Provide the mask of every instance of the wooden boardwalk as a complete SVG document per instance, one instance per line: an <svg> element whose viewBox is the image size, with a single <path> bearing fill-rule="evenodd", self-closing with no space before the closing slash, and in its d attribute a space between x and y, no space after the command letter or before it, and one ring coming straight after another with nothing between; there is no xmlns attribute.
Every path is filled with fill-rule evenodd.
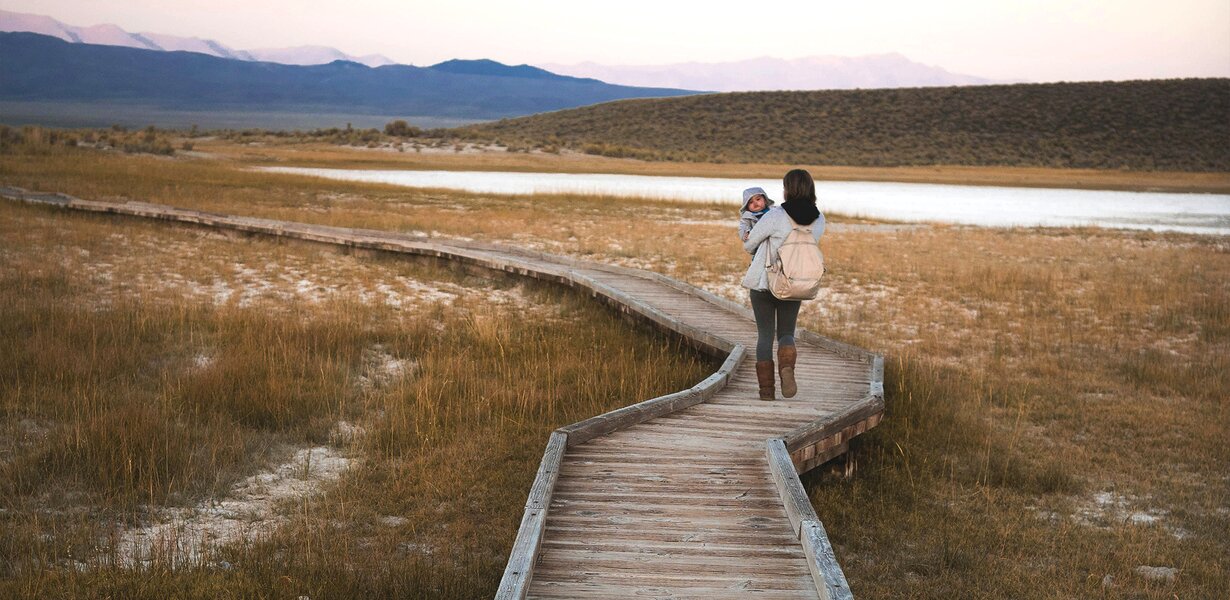
<svg viewBox="0 0 1230 600"><path fill-rule="evenodd" d="M60 195L0 187L0 196L73 209L153 218L229 230L278 236L362 249L432 257L460 265L510 272L582 289L621 312L686 339L704 351L727 358L719 371L693 388L639 403L559 429L549 439L497 598L738 597L787 598L849 598L850 590L796 475L846 451L848 439L878 424L883 412L881 357L801 330L798 337L798 397L768 402L758 400L754 363L745 350L755 347L756 330L747 308L659 275L499 246L423 238L378 231L350 229L204 213L151 204L90 202Z"/></svg>

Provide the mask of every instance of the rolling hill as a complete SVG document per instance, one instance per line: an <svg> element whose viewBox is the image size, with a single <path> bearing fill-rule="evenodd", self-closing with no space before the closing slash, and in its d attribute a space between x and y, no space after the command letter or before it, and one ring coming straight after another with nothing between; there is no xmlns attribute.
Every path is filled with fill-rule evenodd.
<svg viewBox="0 0 1230 600"><path fill-rule="evenodd" d="M1230 171L1230 79L1190 79L1149 81L1029 84L874 90L728 93L663 99L629 100L460 128L457 135L573 148L596 154L663 160L877 166L934 165L984 165L1149 170Z"/></svg>

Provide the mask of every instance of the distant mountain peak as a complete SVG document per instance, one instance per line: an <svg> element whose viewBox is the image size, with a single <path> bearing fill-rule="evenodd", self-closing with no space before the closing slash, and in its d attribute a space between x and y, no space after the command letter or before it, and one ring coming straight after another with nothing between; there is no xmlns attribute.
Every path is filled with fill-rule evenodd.
<svg viewBox="0 0 1230 600"><path fill-rule="evenodd" d="M372 68L365 64L351 60L341 59L337 59L324 66L339 68L350 68L369 69Z"/></svg>
<svg viewBox="0 0 1230 600"><path fill-rule="evenodd" d="M409 116L472 120L511 117L629 98L675 96L693 93L685 90L635 88L548 74L548 78L509 75L513 73L543 73L538 69L508 66L493 62L456 62L436 69L403 65L374 68L341 58L322 65L281 65L224 58L196 52L175 52L71 42L58 37L26 32L0 33L0 100L36 103L56 119L82 101L95 107L88 118L110 118L111 107L120 106L137 114L150 111L221 112L225 114L276 113L303 115ZM478 75L465 69L490 69L496 74Z"/></svg>
<svg viewBox="0 0 1230 600"><path fill-rule="evenodd" d="M296 65L328 64L336 60L345 60L374 67L397 63L387 57L377 54L355 57L331 47L315 45L284 48L267 48L252 50L235 50L215 40L145 32L131 33L112 23L85 27L71 26L47 16L0 10L0 32L29 32L56 37L69 42L129 47L159 51L190 51L230 59L271 62Z"/></svg>
<svg viewBox="0 0 1230 600"><path fill-rule="evenodd" d="M548 64L543 67L556 73L578 77L589 77L612 83L639 86L666 87L724 92L733 91L757 91L921 87L988 84L997 82L985 78L953 73L939 67L919 63L898 52L860 56L815 56L792 59L784 59L765 56L730 62L692 62L656 65L605 65L589 62L570 65Z"/></svg>
<svg viewBox="0 0 1230 600"><path fill-rule="evenodd" d="M525 64L512 66L488 59L467 60L463 59L452 59L428 67L433 70L458 74L525 78L534 79L560 78L561 76L543 69Z"/></svg>

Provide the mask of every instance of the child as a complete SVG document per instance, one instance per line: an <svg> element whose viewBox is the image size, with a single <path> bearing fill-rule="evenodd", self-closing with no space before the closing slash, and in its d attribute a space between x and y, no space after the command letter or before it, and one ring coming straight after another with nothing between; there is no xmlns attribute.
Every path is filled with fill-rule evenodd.
<svg viewBox="0 0 1230 600"><path fill-rule="evenodd" d="M743 204L740 210L740 216L738 230L738 234L741 241L746 241L753 227L774 203L761 187L752 187L743 190Z"/></svg>

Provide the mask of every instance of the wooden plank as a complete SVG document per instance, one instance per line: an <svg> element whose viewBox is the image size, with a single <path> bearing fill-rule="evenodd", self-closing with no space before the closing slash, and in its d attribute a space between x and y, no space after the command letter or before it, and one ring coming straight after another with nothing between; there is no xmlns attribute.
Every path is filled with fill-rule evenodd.
<svg viewBox="0 0 1230 600"><path fill-rule="evenodd" d="M637 574L631 577L604 577L593 575L579 577L563 572L559 581L535 588L532 598L561 598L569 600L596 598L606 599L641 598L672 599L724 599L793 600L818 598L809 577L768 579L749 574L736 577L709 578L690 580L685 576L681 578L656 577Z"/></svg>
<svg viewBox="0 0 1230 600"><path fill-rule="evenodd" d="M754 546L764 544L772 544L781 547L800 547L788 527L782 527L780 532L766 532L762 530L730 531L723 528L667 529L656 528L648 531L632 531L616 528L610 528L593 530L583 525L548 524L547 529L549 539L572 539L587 543L600 543L605 540L626 541L635 537L629 544L633 546L643 543L671 543L705 545L722 544L745 546Z"/></svg>
<svg viewBox="0 0 1230 600"><path fill-rule="evenodd" d="M665 450L647 447L639 449L614 446L596 446L591 443L569 449L569 461L580 461L608 463L661 464L692 464L700 468L732 466L752 466L763 465L763 460L755 449L735 455L728 453L709 455L692 453L676 448Z"/></svg>
<svg viewBox="0 0 1230 600"><path fill-rule="evenodd" d="M574 500L623 502L631 503L640 500L651 502L660 502L711 503L716 506L740 506L773 507L776 503L780 504L780 498L770 493L737 490L700 492L696 491L663 491L653 494L651 498L646 498L647 494L643 492L603 492L570 488L565 492L563 487L553 502L553 507Z"/></svg>
<svg viewBox="0 0 1230 600"><path fill-rule="evenodd" d="M670 503L685 499L713 501L713 509L722 506L743 506L743 502L761 504L776 498L772 480L766 477L761 480L751 478L722 480L718 482L709 482L702 479L683 479L666 483L648 480L612 479L594 481L592 486L586 487L584 475L567 479L561 484L553 506L581 504L588 502L600 504L625 503L630 509L645 506L660 506L666 511L693 514L695 510L705 511L711 507L680 506L670 507ZM774 507L770 501L767 506Z"/></svg>
<svg viewBox="0 0 1230 600"><path fill-rule="evenodd" d="M773 479L776 485L792 528L797 540L802 522L808 520L818 520L798 477L783 440L779 438L769 439L765 444L767 455Z"/></svg>
<svg viewBox="0 0 1230 600"><path fill-rule="evenodd" d="M827 413L824 409L811 403L793 402L764 402L757 399L744 404L717 404L713 402L697 405L688 409L687 413L701 415L710 414L728 416L735 418L740 418L744 417L774 419L778 418L796 420L811 421ZM723 396L737 384L731 383L722 393L715 396Z"/></svg>
<svg viewBox="0 0 1230 600"><path fill-rule="evenodd" d="M548 520L550 524L554 518L568 516L591 518L606 518L619 517L693 519L698 516L696 512L670 502L652 501L639 501L634 504L625 504L597 501L563 501L552 506ZM715 506L705 507L705 516L729 519L758 517L775 518L782 516L781 508L766 503L762 506Z"/></svg>
<svg viewBox="0 0 1230 600"><path fill-rule="evenodd" d="M809 571L805 554L801 551L798 557L736 557L660 555L642 552L618 552L566 550L559 552L549 560L544 559L540 572L545 573L567 571L583 577L592 572L626 575L631 573L658 576L664 572L674 572L698 578L713 577L727 577L739 574L750 574L761 577L795 578L803 574L805 581Z"/></svg>
<svg viewBox="0 0 1230 600"><path fill-rule="evenodd" d="M543 564L541 573L555 575L552 579L558 580L560 576L566 573L579 580L605 576L617 579L629 579L640 577L659 579L675 578L679 581L687 581L688 577L698 580L718 580L737 577L752 577L764 580L797 581L813 584L805 553L801 553L797 558L766 558L755 561L736 558L725 558L683 557L673 558L625 553L620 556L603 556L597 553L577 553L567 555ZM669 565L673 568L658 568Z"/></svg>
<svg viewBox="0 0 1230 600"><path fill-rule="evenodd" d="M534 566L542 539L546 518L546 510L538 509L527 509L524 513L517 536L495 597L498 600L517 600L526 598Z"/></svg>
<svg viewBox="0 0 1230 600"><path fill-rule="evenodd" d="M809 562L817 590L822 600L853 600L853 596L843 572L837 560L822 524L817 520L808 520L803 523L801 537L801 541Z"/></svg>
<svg viewBox="0 0 1230 600"><path fill-rule="evenodd" d="M592 448L587 445L575 447L587 451L586 456L577 458L597 462L615 462L657 464L691 464L701 468L707 468L727 466L749 466L763 463L763 454L754 446L737 448L738 454L729 451L721 452L700 452L690 449L675 447L665 448L648 445L637 448L621 445L606 445Z"/></svg>
<svg viewBox="0 0 1230 600"><path fill-rule="evenodd" d="M630 584L634 582L646 583L650 582L669 588L679 585L715 584L720 585L727 582L754 582L755 588L766 589L811 590L811 598L817 598L812 577L807 568L807 558L803 557L787 563L792 573L761 573L743 569L729 568L713 572L686 568L677 569L672 572L648 568L646 562L629 564L621 568L588 568L583 564L564 563L544 569L544 574L549 575L551 582ZM653 598L673 598L675 596L658 594ZM610 596L610 598L622 598L622 596ZM735 594L726 598L736 598Z"/></svg>
<svg viewBox="0 0 1230 600"><path fill-rule="evenodd" d="M761 443L759 439L753 438L745 440L727 440L701 439L694 437L678 437L667 434L640 432L635 429L628 429L617 433L618 438L603 437L590 441L594 446L620 449L635 448L645 450L667 452L677 452L682 451L699 453L700 457L719 461L734 452L754 452L759 449Z"/></svg>
<svg viewBox="0 0 1230 600"><path fill-rule="evenodd" d="M814 417L796 415L792 416L772 415L763 417L754 413L747 415L728 415L689 412L664 415L652 421L658 424L683 427L712 428L724 427L729 428L749 427L755 429L776 432L762 437L769 437L780 435L782 431L790 431L814 419Z"/></svg>
<svg viewBox="0 0 1230 600"><path fill-rule="evenodd" d="M744 600L750 595L759 600L798 600L804 598L816 598L814 591L809 595L802 591L786 590L766 590L755 587L752 580L738 584L729 584L725 587L698 585L659 586L650 584L640 585L602 585L590 583L568 583L550 584L546 587L536 590L533 598L576 600L623 598L644 598L731 599Z"/></svg>
<svg viewBox="0 0 1230 600"><path fill-rule="evenodd" d="M740 440L753 439L761 441L769 437L779 436L790 431L786 426L779 426L706 422L698 420L678 420L670 422L664 422L659 419L655 419L637 425L637 432L657 432L670 434L705 437L715 439L733 439Z"/></svg>
<svg viewBox="0 0 1230 600"><path fill-rule="evenodd" d="M567 471L568 478L600 482L618 482L623 481L653 483L659 485L744 485L761 484L770 481L768 473L755 470L667 469L654 468L634 469L612 469L608 467L588 468L570 465Z"/></svg>
<svg viewBox="0 0 1230 600"><path fill-rule="evenodd" d="M858 402L852 404L843 411L827 415L792 431L784 438L789 448L796 449L809 445L835 434L843 429L884 411L884 402L883 397L868 395Z"/></svg>
<svg viewBox="0 0 1230 600"><path fill-rule="evenodd" d="M567 435L559 432L553 432L550 437L536 476L528 495L522 520L499 587L496 595L497 599L508 600L525 598L538 554L546 524L547 510L550 504L567 444Z"/></svg>
<svg viewBox="0 0 1230 600"><path fill-rule="evenodd" d="M733 557L749 555L765 557L779 556L795 560L801 555L806 556L802 547L790 543L782 544L780 540L771 538L759 543L753 540L743 543L704 543L669 541L647 541L639 537L627 536L588 540L584 540L577 536L570 538L563 536L553 536L543 541L543 548L567 549L577 547L594 550L629 550L654 554L659 553L685 553L699 555L715 555ZM793 542L787 538L786 542Z"/></svg>
<svg viewBox="0 0 1230 600"><path fill-rule="evenodd" d="M623 456L596 455L576 456L579 452L589 450L584 446L569 450L560 471L570 477L585 477L609 474L616 476L659 477L682 476L691 477L753 477L768 478L768 469L762 460L754 460L749 455L748 460L727 464L705 464L686 461L679 462L675 461L646 462L638 460L621 460Z"/></svg>
<svg viewBox="0 0 1230 600"><path fill-rule="evenodd" d="M528 496L525 509L544 509L549 506L552 494L557 482L567 443L567 434L556 431L550 435L546 449L540 462L540 466Z"/></svg>
<svg viewBox="0 0 1230 600"><path fill-rule="evenodd" d="M741 404L746 406L763 407L778 410L796 407L803 409L819 409L825 412L832 412L835 407L843 407L857 403L849 398L865 398L866 384L840 389L816 389L809 386L803 390L804 396L791 399L778 398L771 402L760 401L753 393L756 388L746 383L742 383L734 386L724 394L715 395L709 402L720 404Z"/></svg>

